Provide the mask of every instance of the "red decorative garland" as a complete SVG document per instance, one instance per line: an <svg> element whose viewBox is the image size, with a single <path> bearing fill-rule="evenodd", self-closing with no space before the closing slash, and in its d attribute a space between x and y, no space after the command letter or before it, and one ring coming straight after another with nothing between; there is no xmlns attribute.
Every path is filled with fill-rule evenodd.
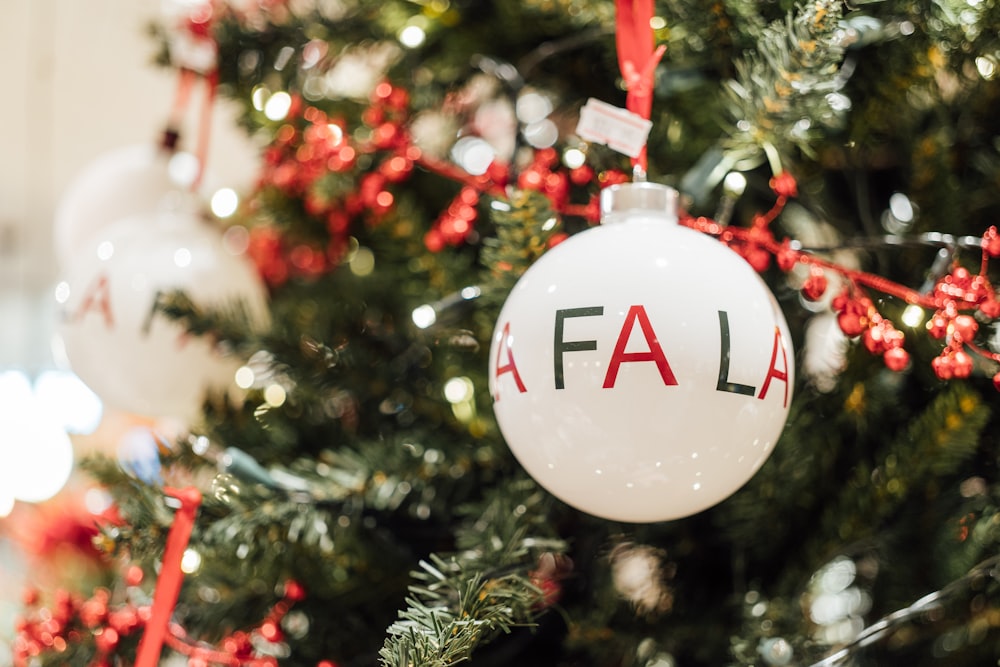
<svg viewBox="0 0 1000 667"><path fill-rule="evenodd" d="M810 272L801 289L807 299L816 300L822 296L827 286L824 270L836 271L849 285L831 301L841 329L848 337L860 336L868 352L882 356L887 367L899 372L909 365L909 355L903 347L905 336L890 320L881 314L865 291L866 287L935 312L926 325L931 337L946 341L943 350L932 362L933 371L942 380L968 377L973 369L973 358L966 350L999 363L1000 354L990 352L977 345L974 341L979 325L973 314L978 313L988 321L1000 317L1000 303L987 276L989 259L1000 255L1000 234L995 226L989 227L982 237L982 257L978 275L956 264L950 273L939 279L929 293L922 293L874 274L849 269L806 252L793 249L788 239L778 243L769 227L790 198L797 195L795 179L784 171L772 178L770 184L777 196L775 205L768 213L757 216L750 228L725 227L705 217L681 219L682 224L717 237L739 253L759 272L767 269L771 255L776 258L779 268L787 272L797 264L809 266ZM1000 372L993 377L994 386L1000 391Z"/></svg>

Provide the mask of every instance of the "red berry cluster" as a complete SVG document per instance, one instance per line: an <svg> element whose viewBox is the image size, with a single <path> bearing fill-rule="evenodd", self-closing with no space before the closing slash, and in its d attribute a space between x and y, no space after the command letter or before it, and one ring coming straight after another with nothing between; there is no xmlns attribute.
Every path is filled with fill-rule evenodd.
<svg viewBox="0 0 1000 667"><path fill-rule="evenodd" d="M299 98L295 98L284 124L276 131L274 141L264 154L263 169L250 210L261 208L271 189L290 199L300 200L306 214L315 219L327 230L329 242L318 248L314 239L297 241L275 224L257 226L250 230L249 255L268 285L279 286L292 277L313 278L331 270L339 264L347 247L349 228L358 219L375 225L394 208L395 198L390 186L407 180L422 152L410 142L405 126L410 95L404 90L383 81L375 87L369 105L362 114L362 125L352 135L343 119L332 118L315 106L303 106ZM358 176L359 156L369 156L375 167Z"/></svg>
<svg viewBox="0 0 1000 667"><path fill-rule="evenodd" d="M122 639L135 634L150 617L150 608L129 602L112 608L110 602L111 594L107 589L99 588L87 600L61 589L56 591L51 607L42 607L38 591L31 589L24 595L25 613L17 622L13 650L14 667L27 667L45 652L64 653L73 645L91 644L94 655L88 667L109 667L113 662L112 658ZM141 568L131 567L126 571L125 580L129 586L138 586L144 577Z"/></svg>
<svg viewBox="0 0 1000 667"><path fill-rule="evenodd" d="M973 371L974 361L965 348L980 351L974 343L980 325L972 314L963 313L962 309L976 308L986 319L993 319L1000 315L1000 304L984 272L974 276L967 269L959 266L936 283L932 296L937 309L927 323L928 335L945 341L945 346L940 355L932 361L933 371L942 380L968 377ZM1000 251L995 227L991 227L984 237L984 270L986 256L995 256L994 252ZM993 379L1000 389L1000 373ZM987 357L996 357L986 352Z"/></svg>
<svg viewBox="0 0 1000 667"><path fill-rule="evenodd" d="M716 236L745 258L757 271L764 271L769 267L771 254L775 256L779 268L787 273L800 263L809 267L809 273L801 287L802 296L813 301L820 299L828 288L827 271L835 272L847 281L848 287L832 301L841 330L849 337L861 336L862 343L873 354L881 355L887 367L898 372L909 365L909 354L903 347L904 335L892 322L881 315L862 288L868 287L935 312L926 326L931 337L945 340L946 344L940 355L933 360L932 368L940 379L965 378L972 373L974 364L971 352L1000 363L1000 354L987 351L974 344L979 323L973 313L988 322L1000 317L1000 302L986 275L989 258L1000 256L1000 233L995 226L984 232L982 243L982 266L977 276L960 266L939 280L930 294L922 294L879 276L849 269L793 248L789 240L777 242L768 226L783 208L788 198L798 195L794 178L786 172L772 178L770 184L778 199L770 211L756 216L750 228L737 228L720 225L707 218L682 218L681 222L704 233ZM994 376L994 384L1000 391L1000 372Z"/></svg>
<svg viewBox="0 0 1000 667"><path fill-rule="evenodd" d="M906 368L909 363L909 354L902 346L905 339L904 334L893 326L891 321L882 316L868 297L853 293L850 287L834 298L831 305L838 314L838 323L844 334L850 337L861 336L863 345L872 355L881 355L887 367L895 371L900 371Z"/></svg>
<svg viewBox="0 0 1000 667"><path fill-rule="evenodd" d="M134 603L130 598L119 604L112 604L110 591L100 587L86 600L63 590L56 591L52 607L40 606L38 591L30 590L25 595L26 614L17 622L17 635L13 643L14 667L27 667L45 653L67 653L73 645L89 645L93 655L87 667L108 667L119 662L119 648L124 638L140 635L151 615L150 605ZM213 645L190 641L177 624L171 624L167 644L174 650L188 657L188 667L208 667L216 664L237 667L277 667L278 661L272 656L262 654L255 645L254 637L273 644L284 640L282 621L294 605L306 597L304 586L294 581L289 581L284 585L283 596L272 608L265 619L254 630L234 632ZM129 589L139 586L143 579L143 570L137 566L129 566L124 577ZM317 667L337 667L331 660L319 662Z"/></svg>

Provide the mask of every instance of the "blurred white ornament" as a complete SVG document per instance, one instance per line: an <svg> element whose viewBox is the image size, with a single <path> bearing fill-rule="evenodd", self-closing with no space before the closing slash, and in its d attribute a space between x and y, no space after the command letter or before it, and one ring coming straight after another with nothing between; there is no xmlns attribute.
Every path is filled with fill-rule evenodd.
<svg viewBox="0 0 1000 667"><path fill-rule="evenodd" d="M191 211L178 209L136 216L101 230L76 257L66 271L67 294L61 304L60 334L71 369L110 407L142 415L190 420L195 417L208 390L224 390L234 386L234 373L242 361L224 356L208 338L189 336L179 323L173 322L155 309L161 294L182 289L199 308L227 307L241 301L256 326L267 323L266 293L256 273L244 256L234 256L225 250L220 231L202 222Z"/></svg>
<svg viewBox="0 0 1000 667"><path fill-rule="evenodd" d="M102 155L88 165L75 177L62 197L56 210L53 233L56 256L62 267L67 266L92 235L109 225L125 218L157 210L166 198L191 185L197 174L197 159L193 168L183 165L194 157L151 144L139 144L116 149Z"/></svg>
<svg viewBox="0 0 1000 667"><path fill-rule="evenodd" d="M794 379L791 341L783 315L765 283L743 259L715 239L676 224L676 191L649 182L609 187L602 195L603 224L575 235L548 252L523 275L513 289L498 318L490 355L490 386L499 427L517 459L540 484L569 505L600 517L629 522L653 522L688 516L720 502L741 487L769 457L786 421Z"/></svg>

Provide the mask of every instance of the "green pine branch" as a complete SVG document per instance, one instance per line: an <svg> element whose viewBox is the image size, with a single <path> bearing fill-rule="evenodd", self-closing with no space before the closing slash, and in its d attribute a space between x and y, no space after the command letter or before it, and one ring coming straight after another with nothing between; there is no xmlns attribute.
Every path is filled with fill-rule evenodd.
<svg viewBox="0 0 1000 667"><path fill-rule="evenodd" d="M398 620L388 630L388 638L379 653L383 667L406 667L413 664L428 667L445 667L468 659L477 646L517 626L530 625L546 604L546 593L532 581L532 571L536 569L543 553L563 553L567 547L545 520L550 498L527 480L509 483L507 490L496 490L477 517L468 517L456 537L457 552L444 556L434 554L419 563L422 569L413 573L414 582Z"/></svg>
<svg viewBox="0 0 1000 667"><path fill-rule="evenodd" d="M836 76L845 51L839 33L842 3L835 0L815 0L800 6L782 20L771 22L759 32L756 48L735 62L737 76L727 84L732 122L724 149L735 159L747 159L766 150L772 151L767 158L773 161L779 154L788 154L793 147L810 155L814 144L842 121L844 109L837 106L834 94L844 82ZM779 171L778 165L772 164L772 171Z"/></svg>

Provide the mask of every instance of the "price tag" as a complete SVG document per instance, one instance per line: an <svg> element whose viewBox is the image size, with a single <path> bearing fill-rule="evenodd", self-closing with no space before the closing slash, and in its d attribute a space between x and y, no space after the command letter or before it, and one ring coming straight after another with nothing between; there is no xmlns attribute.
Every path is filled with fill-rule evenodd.
<svg viewBox="0 0 1000 667"><path fill-rule="evenodd" d="M584 140L603 144L614 150L634 158L639 156L646 142L652 123L639 115L592 98L580 110L580 118L575 132Z"/></svg>

